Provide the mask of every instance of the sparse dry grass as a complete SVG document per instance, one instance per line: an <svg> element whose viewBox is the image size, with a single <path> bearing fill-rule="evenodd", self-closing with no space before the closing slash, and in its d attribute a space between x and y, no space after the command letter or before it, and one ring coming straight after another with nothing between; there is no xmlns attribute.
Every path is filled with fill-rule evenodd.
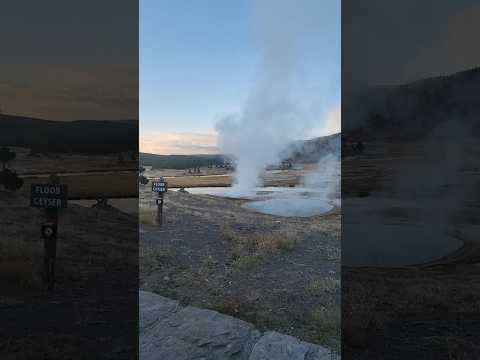
<svg viewBox="0 0 480 360"><path fill-rule="evenodd" d="M174 261L175 257L175 253L171 250L155 248L147 246L145 245L139 247L139 268L140 274L148 274L164 266L171 265Z"/></svg>
<svg viewBox="0 0 480 360"><path fill-rule="evenodd" d="M327 344L335 351L339 353L340 349L341 329L341 310L339 305L332 304L328 306L320 306L313 309L310 313L310 321L315 328L318 335L317 334L318 343Z"/></svg>
<svg viewBox="0 0 480 360"><path fill-rule="evenodd" d="M251 254L253 255L248 255L242 256L236 259L233 264L234 268L238 269L239 270L246 270L255 268L255 267L263 262L263 256L259 254Z"/></svg>
<svg viewBox="0 0 480 360"><path fill-rule="evenodd" d="M126 170L138 168L138 160L132 160L129 156L125 156L125 160L123 164L118 161L118 154L105 154L101 155L97 154L63 154L57 153L29 155L31 149L26 148L10 147L18 155L11 164L13 168L18 169L20 173L27 172L45 173L54 172L64 172L83 171L87 170L92 171L98 170L102 171L111 169L115 171L118 170Z"/></svg>
<svg viewBox="0 0 480 360"><path fill-rule="evenodd" d="M241 240L241 236L231 228L231 227L224 224L223 224L221 228L221 233L224 238L232 242L238 242Z"/></svg>
<svg viewBox="0 0 480 360"><path fill-rule="evenodd" d="M319 296L325 293L334 293L340 289L340 280L330 276L323 278L317 278L312 280L307 286L306 291L310 294L314 296Z"/></svg>
<svg viewBox="0 0 480 360"><path fill-rule="evenodd" d="M202 262L200 270L201 273L208 273L219 263L213 258L214 257L210 255L208 256L202 260Z"/></svg>
<svg viewBox="0 0 480 360"><path fill-rule="evenodd" d="M480 306L477 300L478 281L473 280L477 274L470 272L462 272L458 267L452 272L440 267L435 270L385 270L378 274L372 269L369 277L365 271L357 277L348 280L349 287L344 289L342 317L343 341L354 350L368 348L370 343L382 335L394 332L391 338L387 338L385 342L397 347L405 344L419 352L428 349L443 354L445 359L469 359L475 351L478 355L479 348L473 337L464 336L467 329L455 323L470 318L479 312ZM408 335L411 328L416 332L415 336ZM451 325L445 325L452 321Z"/></svg>
<svg viewBox="0 0 480 360"><path fill-rule="evenodd" d="M261 233L257 235L253 236L253 241L257 249L261 252L272 252L278 249L285 251L293 251L296 247L300 241L300 239L297 233L289 230L281 230L283 231L273 232Z"/></svg>
<svg viewBox="0 0 480 360"><path fill-rule="evenodd" d="M158 221L157 212L153 210L149 210L142 209L139 213L139 223L143 225L147 225L154 226L158 224Z"/></svg>
<svg viewBox="0 0 480 360"><path fill-rule="evenodd" d="M447 354L449 360L466 360L470 358L468 349L473 349L476 347L475 340L467 339L463 336L459 335L460 336L451 336L446 338L444 337L440 337L436 340L439 344L443 344L446 350Z"/></svg>
<svg viewBox="0 0 480 360"><path fill-rule="evenodd" d="M240 257L247 252L248 255L257 254L268 254L279 250L286 251L293 251L301 241L301 238L297 232L290 229L274 230L248 234L241 234L229 227L224 225L222 229L222 233L223 237L232 243L233 247L234 258Z"/></svg>
<svg viewBox="0 0 480 360"><path fill-rule="evenodd" d="M221 232L222 236L232 244L232 256L234 260L233 266L238 269L246 269L257 266L264 260L266 255L281 251L291 252L295 250L298 245L301 241L300 235L295 231L289 228L280 230L273 230L256 233L252 232L248 234L242 234L234 230L227 225L223 225Z"/></svg>
<svg viewBox="0 0 480 360"><path fill-rule="evenodd" d="M233 175L200 175L198 176L185 176L165 177L165 179L168 183L170 188L209 187L228 187L232 185L233 181ZM263 181L265 186L291 186L299 184L300 177L296 176L291 176L289 177L281 178L277 177L271 178L264 178Z"/></svg>
<svg viewBox="0 0 480 360"><path fill-rule="evenodd" d="M136 172L129 172L107 173L104 174L100 173L77 175L60 175L61 183L68 185L68 193L69 197L84 198L109 197L133 197L138 196L138 176ZM19 192L29 197L30 191L30 184L35 183L43 183L47 182L48 178L31 177L23 179L24 183Z"/></svg>
<svg viewBox="0 0 480 360"><path fill-rule="evenodd" d="M357 347L361 347L365 346L369 338L372 334L377 325L381 323L376 310L377 304L375 298L374 299L360 283L355 286L354 294L348 295L342 294L342 300L347 299L342 302L342 325L343 335L350 345ZM352 299L353 295L356 298Z"/></svg>
<svg viewBox="0 0 480 360"><path fill-rule="evenodd" d="M230 297L228 298L222 298L218 300L214 307L215 310L227 315L234 316L238 316L241 310L242 306L242 301L239 299L234 297Z"/></svg>
<svg viewBox="0 0 480 360"><path fill-rule="evenodd" d="M328 233L333 234L340 239L341 233L341 228L336 225L336 221L341 222L341 215L339 210L335 210L337 211L329 215L325 215L320 218L313 218L309 225L312 230L324 233ZM329 221L325 221L328 217Z"/></svg>
<svg viewBox="0 0 480 360"><path fill-rule="evenodd" d="M306 287L306 293L320 299L329 299L325 302L321 300L322 305L315 306L312 310L308 312L308 321L315 330L318 343L327 344L337 353L340 351L341 325L341 311L339 303L336 298L340 290L340 280L330 276L324 278L318 277L309 282Z"/></svg>
<svg viewBox="0 0 480 360"><path fill-rule="evenodd" d="M336 247L330 246L326 246L325 249L325 255L327 260L337 261L340 260L341 256L341 249Z"/></svg>
<svg viewBox="0 0 480 360"><path fill-rule="evenodd" d="M39 288L42 284L42 272L43 250L41 245L29 242L19 238L14 239L3 234L0 240L0 283L14 288L27 289L32 289Z"/></svg>
<svg viewBox="0 0 480 360"><path fill-rule="evenodd" d="M189 176L169 177L165 178L170 188L174 188L205 187L226 187L231 186L233 178L229 175L210 175L208 176Z"/></svg>

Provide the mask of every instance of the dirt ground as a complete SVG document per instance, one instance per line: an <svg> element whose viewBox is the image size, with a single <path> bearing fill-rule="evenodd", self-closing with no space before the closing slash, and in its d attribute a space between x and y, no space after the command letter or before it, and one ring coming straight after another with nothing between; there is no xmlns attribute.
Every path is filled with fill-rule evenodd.
<svg viewBox="0 0 480 360"><path fill-rule="evenodd" d="M244 201L205 195L196 195L170 191L166 194L163 225L159 226L156 219L156 209L152 206L150 185L140 186L140 288L196 306L213 309L253 323L262 330L274 330L295 336L307 341L339 349L340 333L340 209L335 209L326 215L307 218L287 218L260 214L240 207Z"/></svg>

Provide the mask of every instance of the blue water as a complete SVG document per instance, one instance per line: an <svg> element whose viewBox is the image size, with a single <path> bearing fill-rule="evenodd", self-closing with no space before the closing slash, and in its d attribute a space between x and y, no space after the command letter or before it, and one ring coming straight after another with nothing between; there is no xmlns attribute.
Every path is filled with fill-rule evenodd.
<svg viewBox="0 0 480 360"><path fill-rule="evenodd" d="M267 214L288 217L309 217L325 213L333 209L333 205L319 198L311 198L290 197L286 198L277 198L257 201L253 201L243 204L245 208Z"/></svg>
<svg viewBox="0 0 480 360"><path fill-rule="evenodd" d="M262 213L279 216L292 217L309 217L325 213L331 210L334 202L326 199L325 195L315 189L311 189L300 187L261 187L254 189L250 194L238 194L232 193L232 188L226 187L199 187L197 188L186 188L185 190L193 194L204 194L216 196L222 196L234 198L241 198L251 200L244 205L245 208Z"/></svg>

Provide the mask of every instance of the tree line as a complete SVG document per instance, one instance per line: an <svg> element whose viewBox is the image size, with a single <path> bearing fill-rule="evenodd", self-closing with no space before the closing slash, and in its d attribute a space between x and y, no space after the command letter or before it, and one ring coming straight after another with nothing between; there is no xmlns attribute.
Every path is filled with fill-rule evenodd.
<svg viewBox="0 0 480 360"><path fill-rule="evenodd" d="M15 171L9 168L8 166L16 157L16 153L8 148L2 147L0 150L0 161L2 164L2 170L0 173L0 185L2 185L4 189L8 190L15 191L19 189L23 186L23 180L17 175Z"/></svg>

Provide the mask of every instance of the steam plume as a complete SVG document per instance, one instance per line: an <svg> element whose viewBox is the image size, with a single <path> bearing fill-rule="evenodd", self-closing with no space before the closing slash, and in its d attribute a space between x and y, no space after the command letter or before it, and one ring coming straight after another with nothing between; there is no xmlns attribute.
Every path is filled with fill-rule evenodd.
<svg viewBox="0 0 480 360"><path fill-rule="evenodd" d="M226 153L233 155L236 159L237 166L232 194L241 195L249 195L255 187L260 185L260 176L266 165L279 162L279 154L289 142L304 135L305 131L313 125L313 118L303 109L295 98L293 90L294 81L301 52L299 42L305 32L310 10L308 6L287 0L263 0L256 2L255 15L256 34L261 55L261 61L257 69L256 82L240 114L228 116L217 124L216 129L219 134L219 146Z"/></svg>

